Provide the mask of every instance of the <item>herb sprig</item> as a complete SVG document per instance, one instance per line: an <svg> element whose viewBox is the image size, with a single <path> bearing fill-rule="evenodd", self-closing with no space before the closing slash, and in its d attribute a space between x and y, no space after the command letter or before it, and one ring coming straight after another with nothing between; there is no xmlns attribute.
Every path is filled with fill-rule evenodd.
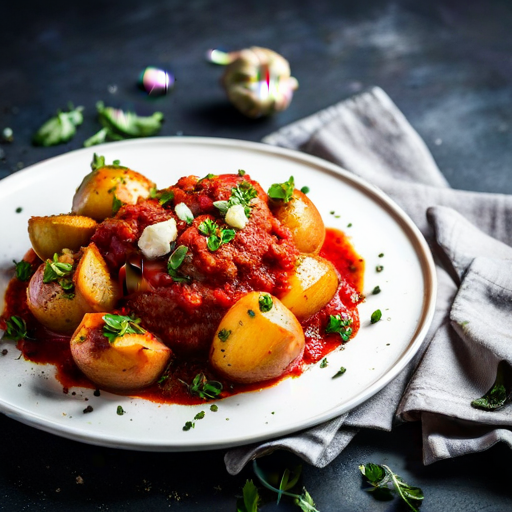
<svg viewBox="0 0 512 512"><path fill-rule="evenodd" d="M294 189L295 188L294 177L290 176L289 180L283 183L276 183L272 185L267 192L269 197L274 200L280 200L285 203L289 202L292 198Z"/></svg>
<svg viewBox="0 0 512 512"><path fill-rule="evenodd" d="M247 181L243 181L231 189L231 195L228 201L215 201L214 206L219 210L222 215L226 215L229 208L235 205L242 205L244 208L244 212L247 218L250 218L252 205L250 204L252 200L257 197L257 190Z"/></svg>
<svg viewBox="0 0 512 512"><path fill-rule="evenodd" d="M326 333L338 333L344 342L349 341L351 334L352 336L353 330L351 326L353 320L349 317L344 318L340 315L330 315L328 324L326 327Z"/></svg>
<svg viewBox="0 0 512 512"><path fill-rule="evenodd" d="M106 324L103 327L103 335L108 338L109 342L112 343L116 340L116 338L124 336L126 334L143 334L147 331L138 324L142 321L138 318L136 319L130 316L106 314L102 318Z"/></svg>
<svg viewBox="0 0 512 512"><path fill-rule="evenodd" d="M369 463L358 467L372 487L368 490L373 494L376 499L383 500L388 500L393 498L393 492L396 492L399 496L409 507L412 511L417 512L424 498L423 491L418 487L409 486L401 477L396 474L386 465L380 465Z"/></svg>
<svg viewBox="0 0 512 512"><path fill-rule="evenodd" d="M200 233L207 236L207 246L209 250L213 252L219 249L222 245L230 242L235 238L236 232L234 229L226 228L219 228L216 222L210 219L207 219L199 224L198 229Z"/></svg>
<svg viewBox="0 0 512 512"><path fill-rule="evenodd" d="M191 281L190 276L185 275L178 271L179 268L182 264L188 252L188 247L181 245L173 251L168 260L167 269L168 273L172 278L174 282L183 283L187 283Z"/></svg>
<svg viewBox="0 0 512 512"><path fill-rule="evenodd" d="M16 341L29 338L27 330L27 326L25 320L19 316L14 315L6 320L6 329L3 337L11 340Z"/></svg>
<svg viewBox="0 0 512 512"><path fill-rule="evenodd" d="M31 263L24 260L17 262L13 260L14 265L15 263L16 278L21 281L29 281L33 273L32 267Z"/></svg>
<svg viewBox="0 0 512 512"><path fill-rule="evenodd" d="M198 396L205 400L214 399L219 397L222 391L223 387L221 383L217 381L212 380L208 380L206 376L202 373L198 373L194 378L190 385L185 382L181 380L180 381L187 387L190 394Z"/></svg>
<svg viewBox="0 0 512 512"><path fill-rule="evenodd" d="M73 299L75 294L71 293L74 288L73 280L69 277L73 271L73 264L58 261L58 253L54 253L53 260L47 260L45 266L43 276L43 283L47 284L53 282L57 282L67 293L64 298Z"/></svg>

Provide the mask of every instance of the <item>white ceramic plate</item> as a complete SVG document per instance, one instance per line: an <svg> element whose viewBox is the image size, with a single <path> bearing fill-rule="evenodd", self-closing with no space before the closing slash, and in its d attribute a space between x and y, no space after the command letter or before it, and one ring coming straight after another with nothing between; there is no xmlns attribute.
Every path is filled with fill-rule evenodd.
<svg viewBox="0 0 512 512"><path fill-rule="evenodd" d="M8 354L0 357L0 412L27 424L69 438L93 444L150 451L181 451L229 447L280 436L315 425L348 411L369 398L391 381L415 354L425 336L433 315L436 285L433 261L424 239L408 217L383 193L333 164L303 154L265 145L232 140L201 138L154 138L109 144L80 150L37 164L5 179L0 184L0 240L0 268L5 281L14 258L19 261L30 246L27 231L28 217L69 212L75 189L87 173L94 152L105 156L107 163L117 159L155 181L160 188L171 185L181 176L232 173L244 169L266 189L272 183L285 181L293 174L297 187L310 186L309 196L318 207L326 225L339 228L349 234L355 247L366 261L365 286L366 301L359 306L361 330L343 349L328 356L329 367L322 369L316 364L298 378L289 378L272 388L238 395L218 402L218 412L211 412L208 403L198 406L163 405L102 392L100 397L94 397L93 390L76 388L65 394L53 375L53 367L24 361L12 342L0 341L0 350L7 348ZM190 431L182 431L183 425L203 409L207 415ZM384 313L381 321L370 326L370 314L378 308ZM341 378L331 378L342 365L348 370ZM378 296L370 293L377 284L383 290ZM127 412L121 416L115 414L118 404ZM95 410L87 415L82 412L89 404ZM384 271L376 273L375 265L384 265Z"/></svg>

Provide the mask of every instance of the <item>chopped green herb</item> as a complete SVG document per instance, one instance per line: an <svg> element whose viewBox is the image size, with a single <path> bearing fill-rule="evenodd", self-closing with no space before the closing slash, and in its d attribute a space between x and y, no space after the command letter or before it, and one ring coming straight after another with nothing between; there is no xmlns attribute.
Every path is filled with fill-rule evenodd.
<svg viewBox="0 0 512 512"><path fill-rule="evenodd" d="M330 211L329 213L332 215L336 214L335 213L335 211Z"/></svg>
<svg viewBox="0 0 512 512"><path fill-rule="evenodd" d="M232 229L228 229L224 228L219 230L219 228L215 221L208 219L200 223L198 227L199 232L207 236L207 246L209 250L213 252L219 249L221 245L229 242L234 239L236 232ZM220 237L216 234L219 233Z"/></svg>
<svg viewBox="0 0 512 512"><path fill-rule="evenodd" d="M67 142L75 136L76 132L76 127L82 124L83 120L83 107L77 107L75 110L71 104L68 112L63 112L58 109L56 116L52 117L41 126L34 136L32 141L34 145L46 147L52 146Z"/></svg>
<svg viewBox="0 0 512 512"><path fill-rule="evenodd" d="M259 306L260 311L264 313L269 311L272 309L273 305L273 300L271 296L267 294L263 294L262 296L261 294L258 300Z"/></svg>
<svg viewBox="0 0 512 512"><path fill-rule="evenodd" d="M348 342L354 330L349 326L352 324L352 320L350 317L342 318L341 315L330 315L328 324L326 328L326 333L339 333L343 341Z"/></svg>
<svg viewBox="0 0 512 512"><path fill-rule="evenodd" d="M174 197L174 192L172 191L162 191L162 192L158 194L159 203L161 206L165 206L169 203L173 201Z"/></svg>
<svg viewBox="0 0 512 512"><path fill-rule="evenodd" d="M109 342L113 343L116 338L124 336L126 334L142 334L146 332L146 330L139 326L140 319L136 319L130 316L117 315L109 314L105 314L102 318L106 324L103 327L103 335L108 338Z"/></svg>
<svg viewBox="0 0 512 512"><path fill-rule="evenodd" d="M217 412L218 410L218 406L216 404L212 404L210 407L210 410L213 412Z"/></svg>
<svg viewBox="0 0 512 512"><path fill-rule="evenodd" d="M17 207L15 211L17 213L21 213L23 210L23 208L21 207Z"/></svg>
<svg viewBox="0 0 512 512"><path fill-rule="evenodd" d="M183 431L188 431L193 428L195 428L195 423L191 422L192 421L187 421L183 427Z"/></svg>
<svg viewBox="0 0 512 512"><path fill-rule="evenodd" d="M347 225L348 228L352 227L352 223L350 223L348 224Z"/></svg>
<svg viewBox="0 0 512 512"><path fill-rule="evenodd" d="M245 170L239 169L238 171L238 175L242 177L245 176L246 172Z"/></svg>
<svg viewBox="0 0 512 512"><path fill-rule="evenodd" d="M32 269L32 265L28 262L24 260L17 262L13 260L13 262L15 265L16 274L16 278L21 281L29 281L33 273Z"/></svg>
<svg viewBox="0 0 512 512"><path fill-rule="evenodd" d="M412 511L417 512L424 498L423 491L418 487L409 486L401 477L396 474L387 466L368 463L369 464L359 466L360 471L372 487L368 491L372 493L375 498L379 500L388 500L393 498L393 492L396 492L401 499L405 502Z"/></svg>
<svg viewBox="0 0 512 512"><path fill-rule="evenodd" d="M501 408L511 399L512 393L512 379L507 378L507 371L510 372L510 367L506 361L502 360L498 365L496 378L494 384L485 395L471 402L471 406L475 408L487 411L495 411Z"/></svg>
<svg viewBox="0 0 512 512"><path fill-rule="evenodd" d="M295 185L293 176L290 176L289 180L283 183L276 183L271 186L268 191L268 195L271 199L276 200L281 200L285 203L289 202L292 198Z"/></svg>
<svg viewBox="0 0 512 512"><path fill-rule="evenodd" d="M201 411L195 415L194 420L199 420L204 418L205 416L205 411Z"/></svg>
<svg viewBox="0 0 512 512"><path fill-rule="evenodd" d="M385 269L384 268L382 265L377 265L379 266L376 266L375 270L377 270L375 271L379 273L381 272Z"/></svg>
<svg viewBox="0 0 512 512"><path fill-rule="evenodd" d="M233 229L221 229L220 234L220 241L221 245L224 244L228 243L234 239L236 235L236 231Z"/></svg>
<svg viewBox="0 0 512 512"><path fill-rule="evenodd" d="M222 391L223 387L221 383L217 381L209 380L206 377L203 373L198 373L194 378L191 384L189 385L183 381L181 381L189 390L190 394L198 396L205 400L218 398Z"/></svg>
<svg viewBox="0 0 512 512"><path fill-rule="evenodd" d="M105 167L106 163L105 162L105 157L94 153L93 155L93 159L90 165L92 170L95 171L101 168Z"/></svg>
<svg viewBox="0 0 512 512"><path fill-rule="evenodd" d="M122 415L127 411L124 411L123 407L120 405L118 405L117 408L117 415L123 416Z"/></svg>
<svg viewBox="0 0 512 512"><path fill-rule="evenodd" d="M372 295L373 294L375 295L380 293L381 291L380 286L376 285L372 291Z"/></svg>
<svg viewBox="0 0 512 512"><path fill-rule="evenodd" d="M204 235L208 236L213 235L217 232L218 227L214 220L208 219L206 219L206 220L200 223L198 227L199 232Z"/></svg>
<svg viewBox="0 0 512 512"><path fill-rule="evenodd" d="M341 367L337 373L332 376L332 379L338 378L346 372L346 368L342 367Z"/></svg>
<svg viewBox="0 0 512 512"><path fill-rule="evenodd" d="M231 189L231 196L228 202L228 208L235 205L239 204L243 206L246 217L250 218L252 205L250 203L253 199L257 197L257 191L248 181L244 181L239 183L235 187Z"/></svg>
<svg viewBox="0 0 512 512"><path fill-rule="evenodd" d="M371 316L371 324L377 323L377 322L381 320L382 314L381 310L379 309L378 309L374 311Z"/></svg>
<svg viewBox="0 0 512 512"><path fill-rule="evenodd" d="M301 188L301 192L304 194L308 194L310 192L310 188L307 186L305 186Z"/></svg>
<svg viewBox="0 0 512 512"><path fill-rule="evenodd" d="M320 368L326 368L328 366L328 362L327 358L323 358L320 364Z"/></svg>
<svg viewBox="0 0 512 512"><path fill-rule="evenodd" d="M24 319L19 316L15 315L6 320L6 329L4 335L5 338L17 341L28 338L27 329L26 323Z"/></svg>
<svg viewBox="0 0 512 512"><path fill-rule="evenodd" d="M230 335L232 331L231 330L223 329L219 331L217 335L219 339L223 342L226 342Z"/></svg>
<svg viewBox="0 0 512 512"><path fill-rule="evenodd" d="M163 384L169 377L169 375L167 374L163 374L159 379L157 382L159 384Z"/></svg>
<svg viewBox="0 0 512 512"><path fill-rule="evenodd" d="M381 253L377 256L380 258L384 257L384 253Z"/></svg>
<svg viewBox="0 0 512 512"><path fill-rule="evenodd" d="M113 213L117 213L123 205L123 202L119 199L115 193L114 193L113 197L112 208Z"/></svg>
<svg viewBox="0 0 512 512"><path fill-rule="evenodd" d="M198 180L197 183L198 184L205 180L209 180L217 177L218 176L212 173L208 173L206 176Z"/></svg>
<svg viewBox="0 0 512 512"><path fill-rule="evenodd" d="M249 309L247 312L249 316L253 318L255 317L255 313L254 311Z"/></svg>
<svg viewBox="0 0 512 512"><path fill-rule="evenodd" d="M67 278L73 272L73 265L68 263L59 262L57 253L55 253L52 260L47 260L45 266L43 276L43 283L47 284L56 281L61 285L64 290L69 291L73 289L73 285L71 280Z"/></svg>
<svg viewBox="0 0 512 512"><path fill-rule="evenodd" d="M160 131L164 115L160 112L156 112L151 115L146 117L138 116L132 112L104 106L103 102L98 102L96 106L98 114L98 118L103 128L98 132L84 142L84 146L87 147L108 141L115 141L133 138L152 136Z"/></svg>

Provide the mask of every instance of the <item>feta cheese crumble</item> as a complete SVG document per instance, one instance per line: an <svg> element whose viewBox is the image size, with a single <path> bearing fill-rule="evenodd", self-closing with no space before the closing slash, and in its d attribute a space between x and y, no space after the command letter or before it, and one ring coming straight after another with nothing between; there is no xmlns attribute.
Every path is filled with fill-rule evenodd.
<svg viewBox="0 0 512 512"><path fill-rule="evenodd" d="M138 245L145 257L149 259L154 259L167 254L170 252L170 246L171 242L175 241L177 237L176 221L173 219L169 219L169 220L157 223L146 227L143 232L138 242Z"/></svg>
<svg viewBox="0 0 512 512"><path fill-rule="evenodd" d="M237 229L243 229L247 225L248 219L245 213L244 206L240 204L237 204L232 206L227 210L225 218L225 222L230 226Z"/></svg>

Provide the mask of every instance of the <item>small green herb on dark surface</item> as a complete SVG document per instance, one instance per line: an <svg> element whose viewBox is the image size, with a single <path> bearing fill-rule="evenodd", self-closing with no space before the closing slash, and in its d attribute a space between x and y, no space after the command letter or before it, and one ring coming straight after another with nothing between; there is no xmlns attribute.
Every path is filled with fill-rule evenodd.
<svg viewBox="0 0 512 512"><path fill-rule="evenodd" d="M24 319L18 316L14 315L6 320L6 329L3 337L16 341L28 338L27 331L27 327Z"/></svg>
<svg viewBox="0 0 512 512"><path fill-rule="evenodd" d="M294 182L294 177L290 176L289 180L283 183L276 183L272 185L267 192L269 197L274 200L281 200L285 203L289 202L292 198L295 185Z"/></svg>
<svg viewBox="0 0 512 512"><path fill-rule="evenodd" d="M21 260L20 262L12 261L15 265L16 274L16 278L21 281L29 281L33 273L32 269L32 265L27 261Z"/></svg>
<svg viewBox="0 0 512 512"><path fill-rule="evenodd" d="M494 384L485 395L471 402L471 407L487 411L495 411L501 409L506 403L512 399L512 370L509 364L504 360L498 364L496 378Z"/></svg>
<svg viewBox="0 0 512 512"><path fill-rule="evenodd" d="M82 124L83 120L83 107L74 108L70 104L68 113L58 110L56 116L52 117L41 126L34 136L32 141L34 145L46 147L52 146L67 142L75 136L76 132L76 127Z"/></svg>
<svg viewBox="0 0 512 512"><path fill-rule="evenodd" d="M130 316L106 314L102 317L105 323L103 327L103 335L108 338L109 342L113 343L116 338L124 336L126 334L142 334L147 331L138 325L140 323L140 319L136 319Z"/></svg>
<svg viewBox="0 0 512 512"><path fill-rule="evenodd" d="M416 512L421 505L424 498L422 490L418 487L409 486L401 477L396 474L387 466L368 463L369 464L359 466L360 471L372 487L368 491L372 493L375 498L379 500L388 500L393 499L393 493L397 493L402 500L408 505L410 509Z"/></svg>
<svg viewBox="0 0 512 512"><path fill-rule="evenodd" d="M382 313L380 309L378 309L374 311L371 316L371 324L374 324L381 320L382 314Z"/></svg>

